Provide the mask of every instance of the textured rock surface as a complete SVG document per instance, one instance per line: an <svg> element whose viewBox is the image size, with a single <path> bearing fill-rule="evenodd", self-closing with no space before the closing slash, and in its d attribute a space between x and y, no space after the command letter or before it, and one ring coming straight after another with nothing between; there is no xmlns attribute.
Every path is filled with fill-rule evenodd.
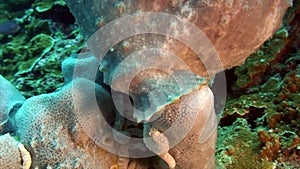
<svg viewBox="0 0 300 169"><path fill-rule="evenodd" d="M171 14L187 20L200 28L213 43L221 59L224 68L230 68L243 63L246 57L253 52L279 28L283 16L287 8L291 5L291 1L287 0L211 0L181 0L159 1L155 0L150 2L145 0L138 1L128 0L103 0L81 1L76 1L66 0L67 4L76 18L86 39L87 39L100 27L125 15L142 12L162 12ZM204 67L194 53L183 44L175 40L164 38L163 36L149 35L143 36L138 36L132 37L115 47L116 51L123 59L126 54L142 49L144 47L162 47L173 52L178 56L183 59L192 70L202 75L206 73ZM193 33L189 37L193 39ZM135 25L131 25L133 30ZM152 23L145 23L150 25Z"/></svg>
<svg viewBox="0 0 300 169"><path fill-rule="evenodd" d="M3 169L18 169L22 168L22 160L20 152L18 146L19 143L12 137L8 134L7 134L0 136L0 168ZM29 169L29 167L27 168L23 168L25 169Z"/></svg>
<svg viewBox="0 0 300 169"><path fill-rule="evenodd" d="M199 86L206 85L208 80L206 78L202 78L189 72L183 71L178 71L173 74L169 75L164 72L160 70L153 70L149 69L142 72L138 72L134 78L127 78L127 79L131 79L128 92L133 100L135 108L140 111L134 111L133 118L139 122L146 119L148 121L152 115L159 111L165 106L172 103L176 100L180 98L180 96L188 94L193 91L198 90ZM115 89L115 83L117 89L121 89L127 88L126 78L121 78L125 81L116 81L112 86L113 89ZM124 91L125 94L127 92L126 89Z"/></svg>
<svg viewBox="0 0 300 169"><path fill-rule="evenodd" d="M0 74L0 99L1 97L0 106L0 134L1 132L5 132L5 130L8 130L3 126L8 122L9 118L9 113L13 113L13 111L17 110L22 104L25 100L25 97L18 91L15 88L11 83L2 76ZM16 107L15 108L15 109L12 108Z"/></svg>
<svg viewBox="0 0 300 169"><path fill-rule="evenodd" d="M210 169L215 168L215 160L214 156L216 143L217 133L216 129L217 125L213 104L213 94L207 86L203 86L199 91L195 91L183 97L173 104L166 106L162 116L153 122L153 128L165 133L163 134L168 138L170 148L169 153L173 156L176 162L176 169L185 169L189 168ZM181 137L178 135L185 133L187 135L175 146L177 139Z"/></svg>
<svg viewBox="0 0 300 169"><path fill-rule="evenodd" d="M137 169L151 168L156 169L167 169L175 163L175 169L192 169L196 168L203 169L211 169L215 168L214 156L216 143L217 133L216 127L217 125L216 118L213 106L213 94L207 86L203 86L200 90L195 91L187 95L183 96L172 104L168 105L160 112L161 116L154 120L153 122L144 124L144 134L143 139L145 144L148 149L157 155L157 156L146 158L121 160L120 168Z"/></svg>
<svg viewBox="0 0 300 169"><path fill-rule="evenodd" d="M89 80L94 81L96 77L94 76L93 78L94 73L92 68L98 66L97 64L98 62L96 57L90 52L84 52L86 53L74 54L67 58L62 62L62 71L64 78L64 83L66 84L73 80L73 79L78 78L84 78ZM74 71L76 71L78 72L75 72L76 77L74 75ZM76 70L75 68L76 66Z"/></svg>
<svg viewBox="0 0 300 169"><path fill-rule="evenodd" d="M16 119L18 130L18 135L21 141L32 155L32 167L47 168L45 167L60 168L98 168L102 169L109 168L116 162L116 156L106 152L95 144L85 133L75 119L75 112L74 105L78 105L85 106L86 113L99 107L97 105L89 106L84 101L89 94L85 92L94 90L87 90L95 87L94 83L91 82L84 79L77 79L70 83L59 91L54 93L41 95L33 97L27 100L16 115ZM106 112L112 112L109 95L100 86L96 86L96 89L95 89L98 93L97 98L100 104L106 106L102 109ZM92 125L90 129L94 129Z"/></svg>
<svg viewBox="0 0 300 169"><path fill-rule="evenodd" d="M106 151L98 146L87 134L99 129L92 121L95 117L91 116L85 124L80 124L75 120L76 114L86 114L86 116L93 114L97 105L91 105L89 101L90 97L91 88L95 87L93 82L79 78L74 80L55 93L39 95L26 100L16 115L16 121L18 129L17 135L28 150L32 157L32 167L47 168L45 167L60 168L88 168L95 169L100 167L104 169L117 166L123 167L144 168L150 167L159 169L167 167L165 163L160 159L156 157L141 159L123 159ZM214 120L213 103L212 94L207 87L202 87L199 92L195 92L180 99L184 102L182 109L177 109L179 101L171 105L166 107L166 116L162 116L160 120L153 125L162 131L166 128L160 128L162 123L172 124L173 121L168 121L169 119L163 117L176 116L174 119L178 119L177 128L179 124L191 126L191 130L183 140L183 141L170 150L170 154L175 157L178 169L187 167L195 167L210 168L214 167L214 152L216 133ZM105 105L102 110L107 114L106 120L112 119L112 111L109 95L98 85L96 89L99 105ZM187 113L177 114L178 110L183 110L189 105L198 110L198 113L193 112ZM196 122L193 126L186 124L193 117L193 113L197 115ZM109 143L107 139L99 138L103 140L104 144Z"/></svg>

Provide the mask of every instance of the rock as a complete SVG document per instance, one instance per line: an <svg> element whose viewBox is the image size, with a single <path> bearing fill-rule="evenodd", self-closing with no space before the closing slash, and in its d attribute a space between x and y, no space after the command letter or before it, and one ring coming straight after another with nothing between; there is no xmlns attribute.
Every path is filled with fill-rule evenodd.
<svg viewBox="0 0 300 169"><path fill-rule="evenodd" d="M11 83L2 76L0 74L0 99L1 97L0 106L0 133L2 133L10 131L14 131L14 121L12 118L10 121L10 114L12 117L14 113L20 108L22 104L25 100L25 98Z"/></svg>
<svg viewBox="0 0 300 169"><path fill-rule="evenodd" d="M90 52L84 52L86 53L75 54L65 59L62 63L61 67L64 78L64 83L66 84L76 78L84 78L89 80L94 81L99 78L98 76L98 78L94 76L94 69L91 69L98 66L97 64L98 62L97 58ZM75 73L73 72L76 71Z"/></svg>

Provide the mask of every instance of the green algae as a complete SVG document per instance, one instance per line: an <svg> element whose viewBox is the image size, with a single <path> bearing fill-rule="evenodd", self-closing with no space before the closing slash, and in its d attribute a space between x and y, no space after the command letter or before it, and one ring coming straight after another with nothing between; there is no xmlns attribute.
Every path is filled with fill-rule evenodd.
<svg viewBox="0 0 300 169"><path fill-rule="evenodd" d="M35 62L36 62L43 57L46 53L50 51L54 44L53 38L52 37L45 34L38 34L38 35L32 38L29 43L27 48L28 53L28 57L24 58L24 62L19 65L18 66L18 71L21 73L30 71Z"/></svg>
<svg viewBox="0 0 300 169"><path fill-rule="evenodd" d="M260 153L260 142L258 136L256 132L251 130L248 123L245 119L239 118L230 126L222 127L218 127L218 138L217 147L216 151L217 153L216 157L219 168L234 169L243 169L251 167L251 168L264 169L270 169L274 168L274 163L268 161L261 158Z"/></svg>
<svg viewBox="0 0 300 169"><path fill-rule="evenodd" d="M26 31L27 36L31 37L37 35L37 32L39 32L39 34L44 33L42 34L52 35L53 33L51 29L51 22L48 20L41 20L37 18L31 18L30 23L25 26L24 26L27 31L27 33Z"/></svg>
<svg viewBox="0 0 300 169"><path fill-rule="evenodd" d="M286 28L284 27L283 27L277 31L273 37L273 38L267 41L261 46L259 50L258 50L247 58L244 64L240 66L235 69L235 74L238 78L235 83L234 90L243 89L247 88L246 89L259 84L262 80L260 77L265 74L266 70L270 66L270 62L273 62L276 58L277 54L281 51L286 44L286 40L288 36L288 32Z"/></svg>
<svg viewBox="0 0 300 169"><path fill-rule="evenodd" d="M52 49L46 52L44 56L38 59L38 60L31 68L30 72L18 72L14 81L16 86L19 90L24 91L23 94L28 97L44 93L49 93L54 91L59 88L63 85L63 77L61 71L61 64L62 60L72 54L78 52L82 48L83 42L82 36L77 31L73 31L75 39L69 39L64 35L63 37L54 35L53 38L54 43Z"/></svg>
<svg viewBox="0 0 300 169"><path fill-rule="evenodd" d="M263 79L260 83L252 84L245 90L240 90L245 86L235 86L237 89L230 93L227 101L225 110L220 122L218 143L217 160L220 164L221 168L275 168L279 169L294 168L299 168L300 166L298 161L299 157L300 137L300 75L300 68L299 64L300 58L300 51L292 51L292 54L288 53L277 62L273 63L274 68L278 67L281 68L255 75ZM266 67L273 59L268 60L269 53L264 51L258 51L256 56L267 61ZM256 65L255 62L246 62L248 69L243 73L247 73L250 70L255 70ZM265 140L256 136L261 132L266 134L270 139ZM286 36L286 32L282 31L275 38ZM247 144L246 139L252 140L253 144ZM272 54L273 56L283 51L278 51ZM235 138L235 134L239 136Z"/></svg>
<svg viewBox="0 0 300 169"><path fill-rule="evenodd" d="M0 58L3 62L0 62L0 74L13 83L17 89L21 91L24 96L29 97L36 95L55 91L58 88L63 85L63 77L61 73L60 65L63 59L74 53L78 52L83 47L83 39L78 29L74 24L67 27L62 27L60 23L56 23L50 20L41 19L38 12L30 8L22 10L16 11L11 10L9 6L3 5L1 7L0 16L11 19L12 16L16 22L20 24L21 30L16 34L12 36L0 36ZM53 1L53 4L59 4L59 1Z"/></svg>
<svg viewBox="0 0 300 169"><path fill-rule="evenodd" d="M44 34L39 34L31 39L27 44L26 42L26 38L24 37L16 38L11 42L10 42L5 45L1 45L2 55L3 58L2 69L0 72L1 74L6 75L9 80L10 80L14 77L16 72L20 72L21 73L30 71L31 68L34 63L53 47L53 41L52 37L49 36ZM13 60L17 58L19 60Z"/></svg>
<svg viewBox="0 0 300 169"><path fill-rule="evenodd" d="M295 169L300 167L299 161L300 139L300 65L300 54L299 45L299 24L296 20L292 22L295 12L299 12L300 2L295 2L295 7L290 9L287 14L283 27L255 53L250 56L243 65L233 69L237 79L233 84L231 88L224 112L220 121L217 149L216 155L220 168L258 168ZM245 140L252 140L251 145ZM265 137L259 136L262 132Z"/></svg>
<svg viewBox="0 0 300 169"><path fill-rule="evenodd" d="M37 11L38 12L44 12L50 10L53 6L54 5L58 5L65 6L65 2L62 0L36 0L34 4L35 8Z"/></svg>

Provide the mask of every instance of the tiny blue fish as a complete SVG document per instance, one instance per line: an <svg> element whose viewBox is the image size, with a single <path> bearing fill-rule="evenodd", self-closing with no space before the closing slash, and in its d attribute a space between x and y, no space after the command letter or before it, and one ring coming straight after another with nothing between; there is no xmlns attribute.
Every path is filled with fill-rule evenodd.
<svg viewBox="0 0 300 169"><path fill-rule="evenodd" d="M1 22L0 23L0 34L10 35L15 33L19 31L20 27L16 22L10 20L6 20Z"/></svg>

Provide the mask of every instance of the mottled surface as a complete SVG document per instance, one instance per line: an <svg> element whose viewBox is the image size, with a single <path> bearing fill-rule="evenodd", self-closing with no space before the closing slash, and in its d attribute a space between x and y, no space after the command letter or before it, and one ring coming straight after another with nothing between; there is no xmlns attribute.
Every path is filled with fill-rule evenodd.
<svg viewBox="0 0 300 169"><path fill-rule="evenodd" d="M213 106L213 95L208 87L204 86L198 91L191 92L190 94L183 96L175 102L169 105L165 106L164 110L161 112L161 116L151 123L150 127L148 123L144 128L144 133L145 137L152 132L157 131L162 133L162 136L157 135L157 139L145 139L145 142L148 148L157 154L164 154L167 150L174 159L176 163L176 169L194 168L205 169L211 169L215 167L214 155L215 151L216 137L217 132L216 127L217 123ZM167 146L165 142L163 137L167 138ZM166 165L162 165L161 168L167 168Z"/></svg>
<svg viewBox="0 0 300 169"><path fill-rule="evenodd" d="M109 168L115 163L117 157L104 150L97 145L86 134L79 123L75 119L75 115L78 107L85 107L86 111L81 113L88 113L94 109L98 109L98 105L89 106L87 101L93 88L97 91L97 97L102 106L104 112L112 112L111 101L106 91L99 86L95 86L93 82L87 81L84 79L78 79L70 83L59 91L54 93L41 95L33 97L27 100L22 107L16 114L16 120L18 131L17 135L28 150L32 156L32 167L47 168L45 167L60 168L97 168L104 169ZM90 126L90 130L94 130L94 126Z"/></svg>
<svg viewBox="0 0 300 169"><path fill-rule="evenodd" d="M274 32L279 28L281 20L286 10L291 5L289 0L263 0L237 0L231 1L227 0L223 1L213 0L209 1L183 0L179 1L175 0L165 1L134 1L130 0L122 1L116 0L112 1L110 0L76 1L66 0L68 5L76 18L85 37L87 39L100 27L125 15L142 12L163 12L171 14L187 20L200 28L204 32L214 45L221 59L224 68L230 68L234 66L242 64L246 58L266 40L271 37ZM173 52L178 56L184 60L193 71L202 75L205 74L205 70L200 61L194 53L183 44L173 39L167 39L162 36L147 35L147 38L138 36L126 39L129 43L125 49L123 45L116 46L116 53L122 56L140 49L144 46L149 47L161 47ZM188 38L193 39L192 33ZM132 25L133 30L137 28Z"/></svg>
<svg viewBox="0 0 300 169"><path fill-rule="evenodd" d="M232 169L258 168L299 169L299 147L300 143L299 126L299 66L300 61L299 56L299 1L294 0L295 6L289 11L281 32L277 33L273 41L268 41L256 54L255 58L240 68L234 70L241 72L235 75L231 70L227 72L230 76L227 81L229 88L230 95L227 99L228 103L218 131L218 144L216 158L220 168ZM10 80L27 96L31 96L43 93L50 93L63 84L62 75L60 71L60 64L65 57L70 56L71 52L79 51L81 47L81 37L77 28L60 19L66 16L58 6L59 0L53 1L44 0L37 4L32 1L16 0L1 1L0 17L17 21L21 28L16 34L9 36L0 35L1 45L0 55L2 61L0 69L2 75ZM32 38L41 33L51 36L55 40L54 47L37 61L29 72L21 75L16 73L23 70L16 69L18 63L28 61L28 52L24 52L28 46L34 46L29 43ZM135 160L123 158L118 159L113 155L113 168L119 163L119 169L127 168L146 169L148 165L157 164L154 168L166 167L165 163L158 157L140 160ZM71 146L53 146L58 135L70 142L68 134L63 136L56 131L67 131L63 128L50 132L53 126L40 130L42 135L48 135L54 139L44 140L37 137L33 140L39 140L36 145L47 145L40 154L69 149L54 149ZM265 14L276 9L262 11L259 16L249 12L248 20L241 19L238 21L251 26L245 27L240 31L230 33L235 35L250 34L255 30L263 32L263 27L250 22L267 16ZM87 151L91 154L95 153L96 148L87 135L79 135L82 140L76 139L76 145L83 147L87 145L92 145L83 149L87 150L91 148L93 152ZM130 52L140 48L132 49L131 43L117 44L114 51ZM118 12L122 12L124 5L118 1L102 1L118 8ZM220 0L228 9L242 1ZM231 77L243 79L244 75L252 77L238 84L248 84L246 85L235 85L236 79ZM115 16L115 11L110 8L105 8L103 13L107 13L109 17ZM31 50L37 55L32 58L37 58L41 56L38 51L42 51L46 48L36 48ZM248 1L258 6L269 3L271 1ZM215 27L208 31L212 37L222 27ZM222 23L231 23L231 12L229 17L223 16ZM60 167L70 166L70 161L63 162L59 161ZM146 9L162 10L150 4ZM203 24L209 25L215 23L212 19ZM95 28L86 21L87 29ZM280 1L273 1L274 4L288 2L284 0ZM86 10L85 16L90 15L91 10ZM31 148L30 152L34 155L36 148ZM105 24L100 17L99 25ZM53 13L58 15L59 23ZM285 37L285 30L287 31L289 37ZM41 9L48 11L42 12L36 12ZM202 1L208 4L214 1ZM159 1L151 1L155 3L163 3ZM277 45L285 44L283 48ZM102 150L100 154L99 156L105 154ZM160 46L161 42L153 45ZM73 145L76 150L81 149ZM188 0L177 3L184 3ZM86 3L93 3L93 0ZM90 143L86 144L87 139ZM221 33L219 39L222 39Z"/></svg>
<svg viewBox="0 0 300 169"><path fill-rule="evenodd" d="M6 134L0 136L0 168L3 169L20 169L22 166L22 161L21 156L19 151L18 146L19 143L12 137L8 134Z"/></svg>
<svg viewBox="0 0 300 169"><path fill-rule="evenodd" d="M176 104L170 105L171 106L166 108L170 110L166 112L159 118L159 122L155 122L153 124L156 128L160 128L162 125L171 124L177 126L177 128L175 127L174 133L167 132L167 137L171 140L168 142L173 143L178 134L182 134L185 129L183 128L191 126L189 124L194 124L191 128L187 133L186 137L178 144L174 147L169 150L170 154L173 155L176 162L176 169L194 168L205 169L210 169L215 168L215 147L217 135L216 125L217 125L215 114L213 106L213 95L208 87L203 87L198 91L193 92L187 96L183 97L180 101L184 103L181 107L177 107ZM196 117L194 117L195 112L188 112L189 109L194 106L199 108L198 112L196 113ZM189 121L190 119L195 120L194 123ZM175 114L178 110L181 114ZM176 123L171 121L176 120Z"/></svg>
<svg viewBox="0 0 300 169"><path fill-rule="evenodd" d="M66 84L70 82L74 79L79 78L84 78L88 80L95 81L95 79L99 79L101 77L96 77L96 74L94 74L94 69L92 68L98 67L98 61L96 57L90 52L83 52L85 53L75 54L74 54L67 58L62 62L62 67L61 65L62 72L64 79L64 83Z"/></svg>

